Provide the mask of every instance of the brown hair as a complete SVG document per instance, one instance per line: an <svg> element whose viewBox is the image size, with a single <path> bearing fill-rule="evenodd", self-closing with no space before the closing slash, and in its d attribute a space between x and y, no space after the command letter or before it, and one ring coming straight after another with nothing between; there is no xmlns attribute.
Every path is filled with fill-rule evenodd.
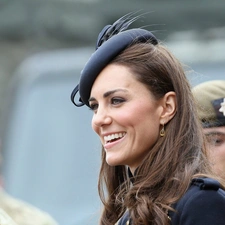
<svg viewBox="0 0 225 225"><path fill-rule="evenodd" d="M99 194L104 205L104 209L100 223L102 225L113 225L122 215L128 209L134 225L147 225L151 224L158 225L166 225L170 223L166 212L172 209L172 204L178 201L188 188L192 179L196 176L205 176L201 174L209 174L209 176L213 176L211 169L206 159L206 153L201 126L198 120L194 102L190 87L181 64L163 45L159 44L155 46L148 43L135 43L126 49L110 63L127 66L134 75L136 79L146 85L157 100L161 98L168 92L173 90L176 94L177 107L175 117L165 125L166 133L165 137L160 137L136 171L131 183L128 175L126 166L110 166L106 163L104 148L102 151L102 164L99 179Z"/></svg>

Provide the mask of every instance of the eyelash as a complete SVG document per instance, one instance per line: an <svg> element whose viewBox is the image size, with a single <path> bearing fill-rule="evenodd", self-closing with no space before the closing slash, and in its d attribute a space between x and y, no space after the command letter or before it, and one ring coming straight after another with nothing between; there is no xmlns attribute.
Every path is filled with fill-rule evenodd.
<svg viewBox="0 0 225 225"><path fill-rule="evenodd" d="M115 97L111 99L111 104L117 105L121 103L125 102L125 99L117 97Z"/></svg>
<svg viewBox="0 0 225 225"><path fill-rule="evenodd" d="M110 99L110 103L113 105L118 105L126 101L124 100L126 99L115 97L114 97ZM94 111L97 110L98 106L98 104L97 103L94 103L90 104L90 110Z"/></svg>

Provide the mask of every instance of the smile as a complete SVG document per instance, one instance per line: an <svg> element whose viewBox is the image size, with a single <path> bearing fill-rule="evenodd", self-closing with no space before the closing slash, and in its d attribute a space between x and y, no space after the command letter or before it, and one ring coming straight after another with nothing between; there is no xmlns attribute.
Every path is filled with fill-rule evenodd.
<svg viewBox="0 0 225 225"><path fill-rule="evenodd" d="M110 143L119 139L120 139L125 136L126 133L116 133L114 134L109 135L105 136L104 137L105 143Z"/></svg>

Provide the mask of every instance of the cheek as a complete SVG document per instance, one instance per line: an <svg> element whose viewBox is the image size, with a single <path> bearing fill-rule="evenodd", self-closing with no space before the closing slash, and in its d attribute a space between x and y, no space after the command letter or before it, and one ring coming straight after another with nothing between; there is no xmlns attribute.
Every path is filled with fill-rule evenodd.
<svg viewBox="0 0 225 225"><path fill-rule="evenodd" d="M98 135L98 127L94 124L93 119L92 117L91 126L94 132L95 131Z"/></svg>
<svg viewBox="0 0 225 225"><path fill-rule="evenodd" d="M213 148L212 146L209 152L209 157L211 161L212 159L212 162L217 163L222 160L224 160L225 155L224 154L221 150L220 147L213 146Z"/></svg>
<svg viewBox="0 0 225 225"><path fill-rule="evenodd" d="M215 147L215 149L214 154L218 156L216 157L223 159L224 161L225 157L225 146L217 146L219 147Z"/></svg>

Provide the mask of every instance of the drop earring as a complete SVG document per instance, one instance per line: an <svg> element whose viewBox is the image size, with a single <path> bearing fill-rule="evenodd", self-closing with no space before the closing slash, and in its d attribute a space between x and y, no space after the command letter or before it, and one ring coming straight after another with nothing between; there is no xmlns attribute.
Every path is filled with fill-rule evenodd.
<svg viewBox="0 0 225 225"><path fill-rule="evenodd" d="M166 136L165 135L164 123L163 126L161 130L160 131L160 136L162 137Z"/></svg>

